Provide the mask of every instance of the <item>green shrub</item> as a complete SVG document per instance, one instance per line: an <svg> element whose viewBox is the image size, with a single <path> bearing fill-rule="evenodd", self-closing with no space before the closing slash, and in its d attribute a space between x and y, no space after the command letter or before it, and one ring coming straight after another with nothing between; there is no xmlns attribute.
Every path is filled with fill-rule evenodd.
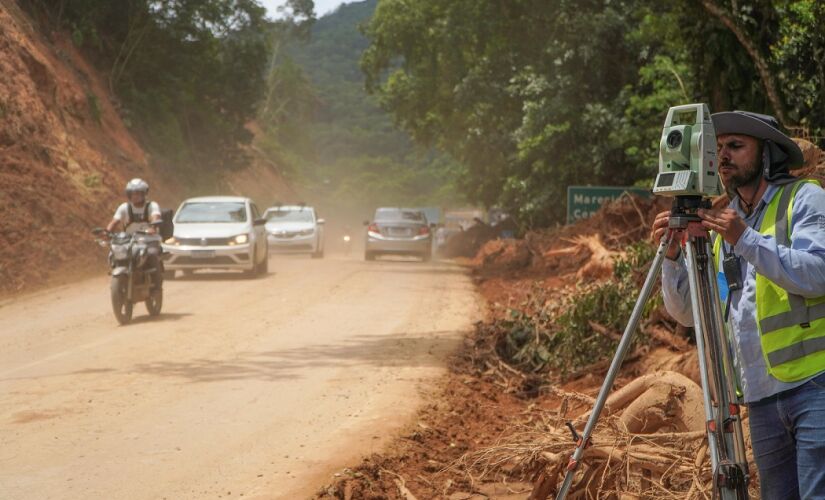
<svg viewBox="0 0 825 500"><path fill-rule="evenodd" d="M100 187L102 184L102 176L98 173L94 173L85 176L83 180L85 186L90 189L94 189Z"/></svg>
<svg viewBox="0 0 825 500"><path fill-rule="evenodd" d="M578 285L574 291L559 302L543 286L535 285L526 301L517 308L510 311L507 318L496 322L495 328L499 333L496 350L506 362L524 371L537 372L550 370L563 377L575 371L613 355L617 346L616 339L624 330L638 296L644 278L655 253L655 249L647 243L637 243L625 249L625 256L615 261L613 279L598 283ZM662 301L655 292L654 297L646 305L643 317L647 317ZM643 333L638 331L633 343L642 343L648 341Z"/></svg>

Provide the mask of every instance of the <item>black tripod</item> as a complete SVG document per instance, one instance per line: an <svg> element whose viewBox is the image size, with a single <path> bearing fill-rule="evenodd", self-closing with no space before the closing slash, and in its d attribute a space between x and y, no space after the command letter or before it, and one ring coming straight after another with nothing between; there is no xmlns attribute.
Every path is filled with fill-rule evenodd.
<svg viewBox="0 0 825 500"><path fill-rule="evenodd" d="M597 398L595 404L568 464L565 477L556 497L557 500L565 498L571 486L585 449L590 445L590 439L611 388L618 374L662 265L665 254L677 233L681 235L680 243L688 272L690 293L698 353L700 374L713 479L713 495L724 500L748 498L747 484L749 478L738 398L735 391L735 377L729 342L722 314L713 260L711 241L696 212L708 203L699 196L678 196L674 201L667 233L662 240Z"/></svg>

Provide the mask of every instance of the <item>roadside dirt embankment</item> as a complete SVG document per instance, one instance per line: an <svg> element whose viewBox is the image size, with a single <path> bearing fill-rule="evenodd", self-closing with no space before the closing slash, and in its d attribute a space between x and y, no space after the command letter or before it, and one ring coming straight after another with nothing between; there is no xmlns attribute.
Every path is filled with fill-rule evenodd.
<svg viewBox="0 0 825 500"><path fill-rule="evenodd" d="M123 187L130 177L146 178L152 187L151 198L168 207L175 207L184 196L246 193L264 203L271 197L286 200L295 198L288 183L273 164L252 150L250 166L230 173L232 182L219 178L212 192L192 193L187 187L187 180L175 176L174 170L157 168L122 120L102 75L87 62L65 33L45 32L11 0L0 0L0 296L32 290L61 278L65 280L105 269L105 252L95 246L89 233L90 228L106 224L123 196Z"/></svg>
<svg viewBox="0 0 825 500"><path fill-rule="evenodd" d="M55 33L47 40L13 2L2 0L0 7L0 293L16 292L44 282L55 269L69 264L76 269L88 269L98 257L88 232L89 227L103 224L121 195L122 187L129 178L140 176L154 179L144 153L121 121L98 75L89 67L66 37ZM165 197L166 193L160 188L155 196Z"/></svg>
<svg viewBox="0 0 825 500"><path fill-rule="evenodd" d="M469 264L488 306L488 321L480 323L454 358L443 386L406 432L386 449L339 473L317 492L318 499L381 498L501 499L552 498L575 445L566 423L571 421L580 432L596 396L653 254L648 232L655 214L670 207L670 201L624 198L602 208L593 218L571 225L527 233L524 239L493 240L485 243ZM710 468L704 430L697 355L691 331L678 325L665 313L657 290L597 428L571 495L583 498L617 496L639 498L710 498ZM807 164L798 174L821 180L825 177L825 158L814 145L800 141ZM751 459L751 494L758 491L756 471ZM744 410L746 442L750 442L746 414Z"/></svg>

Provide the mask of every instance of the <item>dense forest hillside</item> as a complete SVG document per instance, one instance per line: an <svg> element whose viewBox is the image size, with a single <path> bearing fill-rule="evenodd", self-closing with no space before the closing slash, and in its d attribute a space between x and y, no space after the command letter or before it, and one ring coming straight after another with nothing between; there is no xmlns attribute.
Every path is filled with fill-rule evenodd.
<svg viewBox="0 0 825 500"><path fill-rule="evenodd" d="M454 185L457 167L444 156L413 144L406 133L396 129L389 114L380 108L377 98L365 92L364 76L359 67L360 56L369 44L358 28L370 18L376 7L376 0L344 4L334 12L317 20L313 26L308 41L291 43L279 61L282 81L279 88L305 104L299 109L295 109L280 132L281 156L293 165L294 176L306 189L308 196L346 204L368 207L378 204L442 204L455 202L457 197ZM295 118L302 113L306 115L303 120Z"/></svg>

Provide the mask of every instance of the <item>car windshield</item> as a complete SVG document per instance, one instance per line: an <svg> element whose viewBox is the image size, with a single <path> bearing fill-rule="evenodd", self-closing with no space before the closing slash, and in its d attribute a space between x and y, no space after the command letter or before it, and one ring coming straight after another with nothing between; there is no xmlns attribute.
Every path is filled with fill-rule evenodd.
<svg viewBox="0 0 825 500"><path fill-rule="evenodd" d="M398 221L421 222L426 222L423 213L419 211L415 211L399 209L385 208L381 208L376 211L375 218L376 221Z"/></svg>
<svg viewBox="0 0 825 500"><path fill-rule="evenodd" d="M183 205L178 214L176 223L235 223L247 221L247 214L244 202L191 202Z"/></svg>
<svg viewBox="0 0 825 500"><path fill-rule="evenodd" d="M312 211L310 210L273 210L271 209L266 212L265 217L268 222L306 222L310 223L313 222Z"/></svg>

